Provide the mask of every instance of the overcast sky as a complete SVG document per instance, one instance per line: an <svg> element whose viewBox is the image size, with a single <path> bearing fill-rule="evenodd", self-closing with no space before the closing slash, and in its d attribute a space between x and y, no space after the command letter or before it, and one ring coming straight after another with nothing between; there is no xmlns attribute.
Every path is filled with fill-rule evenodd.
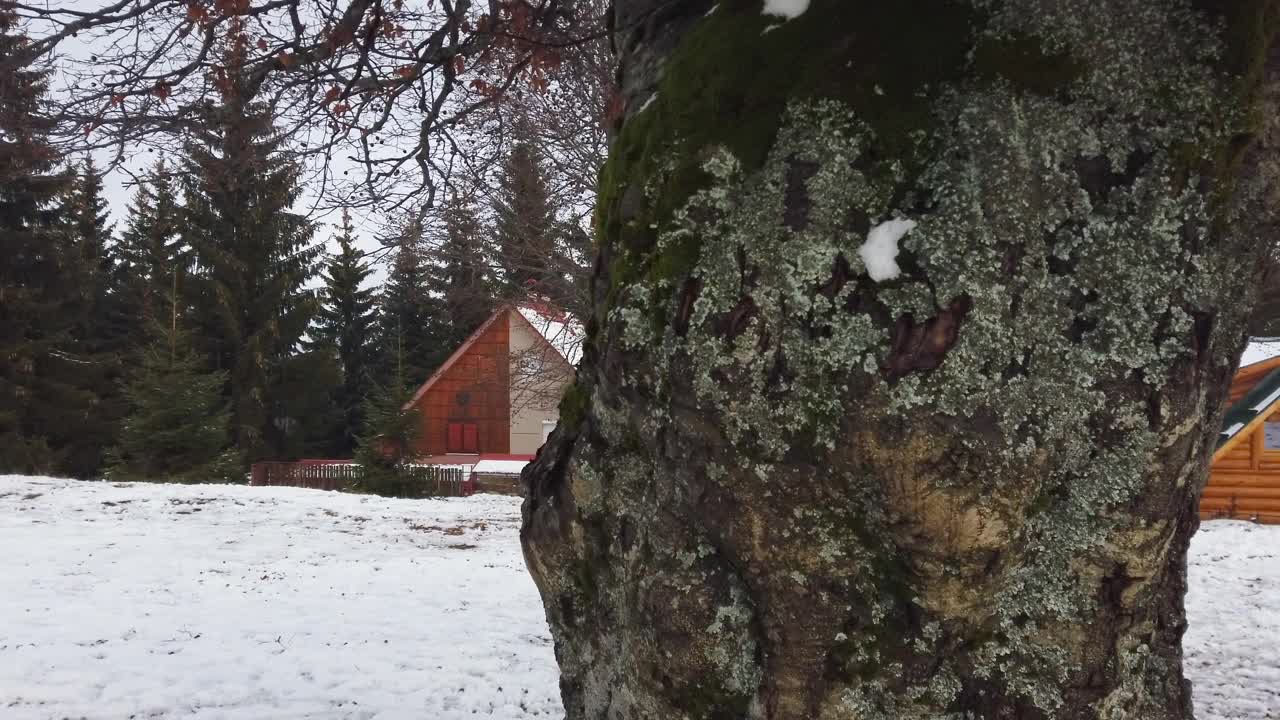
<svg viewBox="0 0 1280 720"><path fill-rule="evenodd" d="M126 27L109 30L85 31L64 41L56 50L51 85L55 95L76 93L75 81L88 89L116 66L111 57L136 57L134 47L147 45L147 30L132 36ZM176 142L169 142L170 148L138 146L121 153L113 147L95 151L96 166L107 171L104 181L106 198L117 234L126 226L128 207L136 188L134 184L163 153L170 169L180 168L180 157L172 156ZM486 162L493 160L492 153L449 154L456 148L499 148L501 141L493 139L494 128L470 121L450 127L450 140L432 139L433 156L440 154L438 171L467 179L488 173ZM304 170L300 196L293 210L310 218L316 225L315 241L325 242L330 250L341 212L321 205L317 156L304 159ZM386 201L382 212L365 208L352 208L353 223L359 247L385 261L385 254L376 238L386 232L387 220L398 218L405 210L388 209L392 201ZM376 142L375 151L384 161L418 145L416 107L394 115L404 122L392 123ZM350 188L343 176L350 170L352 180L363 176L364 166L346 157L353 149L333 148L329 177ZM114 0L45 0L49 5L83 11L106 5ZM328 133L324 126L301 126L297 131L307 135L292 138L298 147L322 147L311 135ZM590 203L584 195L580 203L569 197L568 210L579 219L589 218ZM493 184L485 183L476 199L483 208ZM374 281L380 283L385 275L385 262L374 267ZM99 144L110 140L101 129L88 138ZM154 28L158 36L168 37L162 23ZM326 191L325 204L335 203L331 190ZM40 37L42 28L30 27L33 37ZM72 68L79 68L80 80L73 79ZM427 8L434 5L428 0L416 0ZM396 190L412 188L410 179ZM83 158L72 156L67 159L78 164ZM410 196L413 201L422 202L426 197ZM415 174L411 164L404 177ZM141 145L151 144L143 137ZM436 175L437 186L444 185Z"/></svg>
<svg viewBox="0 0 1280 720"><path fill-rule="evenodd" d="M99 169L110 168L104 176L104 192L116 234L123 230L127 222L127 210L134 193L135 178L156 162L161 152L152 148L137 148L137 153L126 155L120 163L114 150L99 150L94 153L94 159ZM314 188L304 182L302 194L292 210L309 216L316 224L315 241L324 242L331 253L337 245L331 241L341 220L341 211L317 209L318 198ZM56 72L69 59L88 59L94 52L93 41L86 34L68 39L58 47L51 87L54 93L75 92ZM360 247L368 253L381 248L375 238L380 228L380 216L366 208L356 208L351 212ZM381 263L375 267L371 282L380 283L385 276L385 269ZM172 167L176 166L177 157L165 157ZM80 158L72 156L67 159L79 164ZM33 27L34 35L39 31Z"/></svg>

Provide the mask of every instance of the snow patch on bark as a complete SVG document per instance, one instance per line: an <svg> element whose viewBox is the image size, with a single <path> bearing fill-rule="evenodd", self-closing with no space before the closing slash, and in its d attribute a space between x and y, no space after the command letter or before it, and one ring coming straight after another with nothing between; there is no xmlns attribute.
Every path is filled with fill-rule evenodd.
<svg viewBox="0 0 1280 720"><path fill-rule="evenodd" d="M883 222L871 229L864 244L859 248L859 255L863 261L869 275L876 282L897 278L902 273L896 259L899 252L898 241L916 226L916 221L899 219Z"/></svg>
<svg viewBox="0 0 1280 720"><path fill-rule="evenodd" d="M763 10L763 14L783 17L789 20L798 17L808 10L810 0L765 0Z"/></svg>

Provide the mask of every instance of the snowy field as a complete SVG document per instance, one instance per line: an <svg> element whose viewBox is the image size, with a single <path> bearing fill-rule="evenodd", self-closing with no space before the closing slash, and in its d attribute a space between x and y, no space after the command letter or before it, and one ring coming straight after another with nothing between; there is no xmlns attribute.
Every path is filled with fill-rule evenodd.
<svg viewBox="0 0 1280 720"><path fill-rule="evenodd" d="M558 675L540 601L523 563L518 543L519 499L497 496L429 501L407 501L287 488L86 483L0 476L0 720L59 718L346 719L560 718Z"/></svg>
<svg viewBox="0 0 1280 720"><path fill-rule="evenodd" d="M492 496L432 501L401 501L305 490L230 486L120 485L0 476L0 720L60 718L351 719L558 718L561 714L551 643L534 586L524 570L518 544L518 499ZM1280 718L1280 528L1217 521L1206 524L1192 545L1186 670L1195 683L1199 720L1272 720Z"/></svg>
<svg viewBox="0 0 1280 720"><path fill-rule="evenodd" d="M1202 523L1199 533L1193 539L1189 556L1188 631L1184 638L1185 673L1193 681L1198 720L1280 720L1280 525L1264 526L1238 521L1215 520Z"/></svg>

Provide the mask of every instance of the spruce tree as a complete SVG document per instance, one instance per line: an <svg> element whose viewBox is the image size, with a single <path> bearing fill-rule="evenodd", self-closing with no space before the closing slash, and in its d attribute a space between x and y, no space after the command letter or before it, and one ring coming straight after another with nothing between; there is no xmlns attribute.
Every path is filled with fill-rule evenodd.
<svg viewBox="0 0 1280 720"><path fill-rule="evenodd" d="M553 296L558 285L555 268L557 222L555 208L548 185L542 159L536 147L529 141L521 140L514 143L504 163L498 178L498 187L492 208L495 221L494 232L505 295L518 299L529 293Z"/></svg>
<svg viewBox="0 0 1280 720"><path fill-rule="evenodd" d="M227 371L234 441L245 463L279 456L296 419L280 416L279 386L283 364L295 351L314 314L315 300L305 284L314 276L321 247L311 245L312 224L289 209L299 194L299 167L284 154L282 140L265 108L241 104L236 93L228 90L222 105L205 108L206 124L186 147L182 184L185 199L183 238L191 249L194 262L186 293L195 325L193 333L197 349L207 354L213 368Z"/></svg>
<svg viewBox="0 0 1280 720"><path fill-rule="evenodd" d="M101 470L104 449L115 441L118 425L126 410L126 403L120 392L125 356L129 349L130 332L139 320L119 304L122 297L113 281L117 279L107 205L103 195L102 177L90 156L85 158L64 201L64 214L69 223L77 270L73 289L79 293L78 314L61 368L66 382L82 391L80 415L73 432L68 433L60 467L61 472L77 477L92 477Z"/></svg>
<svg viewBox="0 0 1280 720"><path fill-rule="evenodd" d="M75 230L76 242L87 266L92 267L101 278L109 277L113 261L109 249L112 232L107 204L103 196L103 175L97 171L91 155L86 157L73 185L68 214Z"/></svg>
<svg viewBox="0 0 1280 720"><path fill-rule="evenodd" d="M227 373L203 371L201 358L191 350L189 338L174 325L156 324L153 329L154 340L141 354L140 362L124 390L133 412L122 423L118 444L109 452L108 478L124 480L152 480L174 482L211 482L235 480L239 471L237 455L229 447L229 414L222 393Z"/></svg>
<svg viewBox="0 0 1280 720"><path fill-rule="evenodd" d="M435 252L436 258L431 271L431 288L441 299L444 311L443 316L445 328L441 333L441 341L450 352L459 345L491 314L496 303L498 292L486 253L483 230L474 207L467 198L453 196L443 214L444 223L443 238Z"/></svg>
<svg viewBox="0 0 1280 720"><path fill-rule="evenodd" d="M439 299L432 296L430 269L423 247L423 223L415 217L406 220L398 236L387 279L380 295L376 340L379 358L378 377L389 377L396 372L400 364L409 382L420 383L444 361L452 350L441 338L443 310Z"/></svg>
<svg viewBox="0 0 1280 720"><path fill-rule="evenodd" d="M0 259L0 472L53 472L61 450L89 400L82 390L66 382L67 348L83 305L75 285L81 270L59 200L69 188L70 176L55 170L60 157L47 139L53 123L38 112L46 89L46 73L32 67L34 58L14 11L0 4Z"/></svg>
<svg viewBox="0 0 1280 720"><path fill-rule="evenodd" d="M339 402L343 385L342 370L339 359L331 348L313 347L283 358L274 379L272 415L280 432L273 448L273 459L350 457L350 450L343 450L338 443L344 426L344 415Z"/></svg>
<svg viewBox="0 0 1280 720"><path fill-rule="evenodd" d="M575 223L561 220L562 209L552 192L547 164L539 147L531 141L522 139L513 144L498 177L498 189L492 203L498 266L502 269L502 292L505 297L518 301L531 295L583 315L589 305L586 279L590 277L589 258L594 251L589 235ZM529 137L532 132L524 132L520 137Z"/></svg>
<svg viewBox="0 0 1280 720"><path fill-rule="evenodd" d="M353 485L355 490L393 497L417 497L426 493L427 488L413 481L411 466L416 457L415 448L423 430L422 416L416 407L403 408L411 397L414 381L408 374L405 350L402 339L398 337L392 351L392 370L385 382L374 384L374 390L366 405L366 419L365 432L360 438L355 457L362 470L361 479Z"/></svg>
<svg viewBox="0 0 1280 720"><path fill-rule="evenodd" d="M82 300L79 306L81 313L75 334L82 353L96 353L104 351L120 332L121 320L112 314L108 297L111 292L111 282L114 259L111 244L112 228L109 222L109 214L103 192L102 174L98 172L91 156L86 156L81 165L72 170L73 179L63 200L64 205L61 214L70 227L70 239L77 257L76 268L79 274L76 290L80 293Z"/></svg>
<svg viewBox="0 0 1280 720"><path fill-rule="evenodd" d="M119 296L117 303L124 313L137 319L131 326L129 344L135 348L147 345L147 335L154 329L167 324L170 305L177 296L185 264L180 255L179 232L181 211L165 161L161 159L149 171L138 186L127 211L126 225L116 245L113 287Z"/></svg>
<svg viewBox="0 0 1280 720"><path fill-rule="evenodd" d="M349 213L343 212L341 233L336 238L338 251L328 259L323 277L325 284L321 294L321 304L311 331L313 347L330 352L336 357L340 367L342 378L334 399L341 417L333 445L335 454L345 457L353 451L357 439L362 433L364 409L372 373L372 344L375 315L374 289L363 287L372 270L357 247Z"/></svg>

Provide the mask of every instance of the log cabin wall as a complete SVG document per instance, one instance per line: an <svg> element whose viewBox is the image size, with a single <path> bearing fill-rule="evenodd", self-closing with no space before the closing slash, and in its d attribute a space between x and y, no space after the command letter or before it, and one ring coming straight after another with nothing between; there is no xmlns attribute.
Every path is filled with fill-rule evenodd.
<svg viewBox="0 0 1280 720"><path fill-rule="evenodd" d="M1210 479L1201 499L1200 512L1202 518L1233 518L1280 524L1280 402L1275 396L1280 384L1280 357L1240 368L1230 391L1223 433L1226 438L1215 454L1210 470ZM1234 432L1230 432L1236 425L1244 425Z"/></svg>

